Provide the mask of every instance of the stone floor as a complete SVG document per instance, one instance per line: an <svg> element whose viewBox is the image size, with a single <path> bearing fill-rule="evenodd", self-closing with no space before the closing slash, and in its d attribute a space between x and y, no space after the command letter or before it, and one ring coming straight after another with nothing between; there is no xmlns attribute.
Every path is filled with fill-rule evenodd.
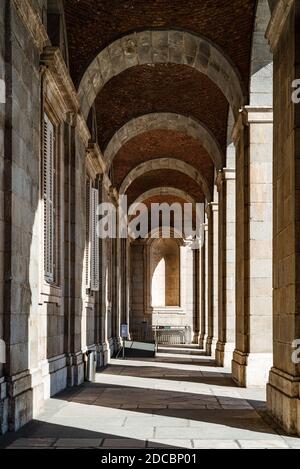
<svg viewBox="0 0 300 469"><path fill-rule="evenodd" d="M79 388L67 390L46 402L44 410L39 417L15 434L8 434L0 439L0 447L9 449L26 448L142 448L225 448L300 448L300 439L286 436L265 413L265 389L240 389L235 386L227 370L215 366L214 361L192 348L172 349L166 348L161 350L155 359L127 360L112 360L110 366L104 371L97 374L96 382L84 385Z"/></svg>

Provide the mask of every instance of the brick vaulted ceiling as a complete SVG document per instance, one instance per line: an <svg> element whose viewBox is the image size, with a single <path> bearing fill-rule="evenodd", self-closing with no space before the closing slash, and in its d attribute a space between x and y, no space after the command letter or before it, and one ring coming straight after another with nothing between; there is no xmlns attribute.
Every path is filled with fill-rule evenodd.
<svg viewBox="0 0 300 469"><path fill-rule="evenodd" d="M257 0L66 0L65 5L70 61L70 72L77 87L86 69L100 51L119 38L133 32L154 29L179 29L198 34L210 40L226 54L239 71L245 90L248 90L252 36ZM129 68L113 78L103 87L95 102L98 130L98 138L100 147L103 152L115 133L131 119L154 112L169 112L195 118L205 125L214 135L224 153L226 149L228 102L220 90L208 77L185 65L169 64L148 64ZM213 181L213 166L209 156L200 144L180 133L160 130L142 133L124 145L115 158L113 166L114 183L118 186L131 169L138 164L149 159L166 157L184 159L198 169L207 179L212 187ZM129 188L130 199L135 198L147 189L167 185L187 190L199 201L204 201L200 188L189 178L173 170L151 171L137 180Z"/></svg>
<svg viewBox="0 0 300 469"><path fill-rule="evenodd" d="M204 36L209 39L222 49L232 60L238 68L246 84L249 73L249 59L255 10L256 0L65 0L67 29L70 54L71 71L73 78L77 84L89 64L102 49L118 38L131 32L149 29L183 29Z"/></svg>
<svg viewBox="0 0 300 469"><path fill-rule="evenodd" d="M149 160L159 158L175 158L185 161L199 170L211 185L213 182L213 163L206 151L197 141L190 137L178 132L167 130L153 130L141 134L132 139L122 147L114 158L113 167L113 181L116 186L119 187L128 173L138 165Z"/></svg>
<svg viewBox="0 0 300 469"><path fill-rule="evenodd" d="M189 176L185 175L178 171L165 169L163 170L149 171L135 180L130 186L127 192L129 205L133 203L140 195L140 194L152 189L159 187L175 187L187 192L190 196L194 198L196 202L204 202L204 196L200 187Z"/></svg>
<svg viewBox="0 0 300 469"><path fill-rule="evenodd" d="M221 146L225 149L226 139L226 128L228 109L228 102L220 90L209 78L188 66L172 64L159 64L153 65L136 66L125 71L110 81L103 89L96 99L96 104L98 127L98 135L100 146L104 149L116 131L133 118L146 114L156 112L172 112L196 118L213 131Z"/></svg>

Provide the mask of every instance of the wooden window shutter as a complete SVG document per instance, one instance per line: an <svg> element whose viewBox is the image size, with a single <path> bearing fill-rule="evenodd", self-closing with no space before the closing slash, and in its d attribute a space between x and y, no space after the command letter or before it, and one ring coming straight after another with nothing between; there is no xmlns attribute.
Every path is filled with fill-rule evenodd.
<svg viewBox="0 0 300 469"><path fill-rule="evenodd" d="M53 283L55 279L55 226L56 221L55 206L55 133L54 126L47 115L48 114L44 114L43 145L43 189L44 211L44 272L45 280L50 283Z"/></svg>
<svg viewBox="0 0 300 469"><path fill-rule="evenodd" d="M97 234L97 209L99 198L98 189L92 188L91 191L91 291L99 291L99 247L99 240Z"/></svg>

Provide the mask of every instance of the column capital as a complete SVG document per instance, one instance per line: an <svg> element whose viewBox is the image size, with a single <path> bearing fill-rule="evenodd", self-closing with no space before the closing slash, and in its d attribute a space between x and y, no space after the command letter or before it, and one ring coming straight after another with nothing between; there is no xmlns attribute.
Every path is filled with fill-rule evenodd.
<svg viewBox="0 0 300 469"><path fill-rule="evenodd" d="M218 211L219 206L217 202L209 202L208 204L207 202L206 208L206 210L205 208L208 218L212 212Z"/></svg>
<svg viewBox="0 0 300 469"><path fill-rule="evenodd" d="M281 35L287 19L291 10L295 3L295 0L279 0L274 10L266 32L266 37L268 40L272 54L276 50L278 43L279 39Z"/></svg>
<svg viewBox="0 0 300 469"><path fill-rule="evenodd" d="M236 121L232 131L232 139L236 147L243 133L246 126L247 127L253 123L273 123L273 107L261 106L253 106L247 105L240 108L239 115Z"/></svg>
<svg viewBox="0 0 300 469"><path fill-rule="evenodd" d="M222 170L218 171L218 173L215 182L219 193L221 191L223 182L229 180L235 180L236 176L236 172L235 169L231 168L223 168Z"/></svg>
<svg viewBox="0 0 300 469"><path fill-rule="evenodd" d="M244 125L248 125L252 123L273 123L273 107L269 107L263 106L259 107L255 106L250 106L248 105L243 107L242 111L244 115Z"/></svg>

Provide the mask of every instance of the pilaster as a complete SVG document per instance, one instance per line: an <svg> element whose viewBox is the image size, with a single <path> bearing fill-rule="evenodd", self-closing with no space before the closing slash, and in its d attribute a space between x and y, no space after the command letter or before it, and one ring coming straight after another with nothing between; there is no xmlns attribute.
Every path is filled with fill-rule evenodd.
<svg viewBox="0 0 300 469"><path fill-rule="evenodd" d="M233 355L232 369L233 377L240 386L265 385L272 360L272 159L273 117L272 108L246 107L241 111L240 117L234 129L233 135L236 148L236 284L236 348Z"/></svg>

